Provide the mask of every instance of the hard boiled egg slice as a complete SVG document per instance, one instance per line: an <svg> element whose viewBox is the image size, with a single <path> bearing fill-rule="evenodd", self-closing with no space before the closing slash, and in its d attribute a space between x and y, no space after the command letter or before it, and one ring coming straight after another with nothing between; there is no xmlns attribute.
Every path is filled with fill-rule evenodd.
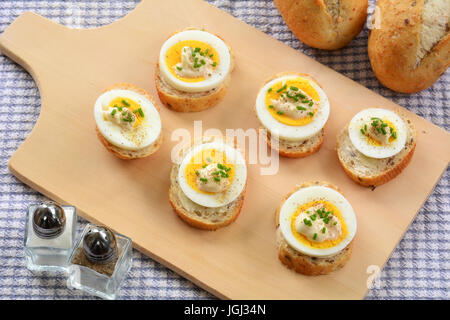
<svg viewBox="0 0 450 320"><path fill-rule="evenodd" d="M407 135L407 129L405 124L401 117L392 111L380 108L370 108L361 111L354 116L350 122L348 127L348 131L350 139L355 148L363 154L368 157L379 159L391 157L400 152L405 146Z"/></svg>
<svg viewBox="0 0 450 320"><path fill-rule="evenodd" d="M228 47L221 39L214 35L205 31L199 30L187 30L175 34L166 41L162 46L159 59L159 65L160 73L171 86L179 90L187 92L204 92L219 87L224 81L230 72L231 64L231 55Z"/></svg>
<svg viewBox="0 0 450 320"><path fill-rule="evenodd" d="M256 114L262 125L274 135L285 140L294 141L305 140L315 135L320 132L328 120L330 109L328 98L325 93L317 83L309 77L293 73L287 75L281 76L274 79L265 84L258 94L256 101ZM277 104L285 109L280 110L277 106Z"/></svg>
<svg viewBox="0 0 450 320"><path fill-rule="evenodd" d="M94 111L94 115L97 126L100 132L105 139L112 144L122 149L131 150L140 150L150 145L156 141L160 134L161 130L161 119L158 111L151 101L143 95L131 90L119 89L113 89L103 93L95 102ZM130 119L128 114L121 115L125 110L129 110L130 114L133 118L133 124L129 125L126 120Z"/></svg>
<svg viewBox="0 0 450 320"><path fill-rule="evenodd" d="M184 193L189 199L198 204L205 207L221 207L235 200L242 192L246 184L247 174L246 164L244 159L240 152L232 147L222 142L212 142L196 145L190 149L184 157L180 165L178 176L178 181L181 188ZM201 183L210 183L207 181L200 181L201 176L200 171L206 168L208 169L213 166L217 167L210 179L227 179L227 189L222 192L209 192L202 190Z"/></svg>
<svg viewBox="0 0 450 320"><path fill-rule="evenodd" d="M341 251L351 242L355 235L357 226L356 217L352 207L342 194L331 188L323 186L309 186L311 187L302 188L290 195L283 205L280 211L279 221L282 234L290 246L299 252L309 256L318 257L324 257L336 255ZM329 232L332 237L327 237Z"/></svg>

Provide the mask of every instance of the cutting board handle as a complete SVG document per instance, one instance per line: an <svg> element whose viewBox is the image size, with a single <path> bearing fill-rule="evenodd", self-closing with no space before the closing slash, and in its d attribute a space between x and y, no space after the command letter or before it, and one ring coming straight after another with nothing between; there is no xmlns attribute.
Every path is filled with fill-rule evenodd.
<svg viewBox="0 0 450 320"><path fill-rule="evenodd" d="M12 22L0 36L0 52L22 66L36 79L35 75L38 71L39 59L41 52L45 52L46 46L46 34L51 31L54 34L61 35L71 29L69 29L41 16L32 12L25 12Z"/></svg>

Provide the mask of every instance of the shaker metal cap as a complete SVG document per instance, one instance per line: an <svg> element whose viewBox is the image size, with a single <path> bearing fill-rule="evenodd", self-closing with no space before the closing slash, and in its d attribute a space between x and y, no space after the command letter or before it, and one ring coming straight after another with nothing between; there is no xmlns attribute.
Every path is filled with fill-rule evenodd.
<svg viewBox="0 0 450 320"><path fill-rule="evenodd" d="M32 223L33 229L36 235L41 238L46 239L50 239L54 238L58 236L64 231L66 223L66 216L64 210L60 205L53 202L46 202L38 205L35 209L33 213Z"/></svg>
<svg viewBox="0 0 450 320"><path fill-rule="evenodd" d="M85 255L91 262L96 263L105 264L113 260L117 255L117 245L116 238L114 234L111 230L105 227L95 226L86 232L83 241L83 250Z"/></svg>

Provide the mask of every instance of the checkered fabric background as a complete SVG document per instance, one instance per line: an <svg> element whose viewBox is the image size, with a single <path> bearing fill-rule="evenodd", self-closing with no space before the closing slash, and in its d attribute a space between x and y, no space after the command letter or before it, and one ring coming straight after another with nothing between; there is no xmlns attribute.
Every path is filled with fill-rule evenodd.
<svg viewBox="0 0 450 320"><path fill-rule="evenodd" d="M31 131L40 112L40 96L34 80L26 71L0 54L0 299L96 299L81 292L66 289L64 277L57 277L53 275L35 276L26 269L23 254L24 218L27 205L44 200L43 196L20 182L8 171L7 164L9 158ZM377 287L369 291L366 299L450 299L450 204L449 169L444 175L386 264ZM397 94L381 86L371 70L367 54L368 28L364 29L350 45L338 51L328 52L310 48L298 41L287 28L271 0L249 1L207 0L212 4L354 80L403 106L446 130L450 128L450 110L449 106L450 72L445 73L431 88L416 94L409 95ZM125 1L24 1L0 0L0 33L25 10L30 10L64 25L77 28L90 28L108 24L122 17L134 8L139 1L135 0ZM131 272L121 288L118 299L210 299L214 297L165 267L134 250L134 262ZM87 223L80 218L80 230ZM371 13L375 2L371 0L369 9Z"/></svg>

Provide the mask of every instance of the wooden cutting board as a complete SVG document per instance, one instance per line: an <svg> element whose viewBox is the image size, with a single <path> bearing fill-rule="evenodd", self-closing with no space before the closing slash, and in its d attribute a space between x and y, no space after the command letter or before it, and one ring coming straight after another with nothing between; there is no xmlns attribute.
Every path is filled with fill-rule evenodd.
<svg viewBox="0 0 450 320"><path fill-rule="evenodd" d="M28 12L16 19L0 37L1 52L23 66L37 82L42 99L41 114L32 132L10 159L9 168L16 177L38 191L53 199L76 206L81 216L96 223L102 223L132 238L136 248L221 298L301 299L348 298L362 299L367 290L368 266L375 265L382 267L447 166L450 156L450 141L448 133L427 121L405 110L418 128L418 145L410 166L396 179L373 191L355 184L343 173L334 150L337 133L354 114L363 108L374 106L399 107L393 103L321 64L204 2L192 0L152 1L146 0L124 18L110 25L90 30L72 30ZM330 98L331 110L324 144L319 152L305 159L281 159L278 175L260 176L259 165L249 165L248 190L241 215L233 225L214 232L201 231L187 226L173 212L168 201L169 173L171 166L171 150L178 142L170 140L172 131L178 128L193 129L193 120L203 120L203 128L253 128L258 126L253 110L256 94L265 79L277 72L293 70L311 74L319 81ZM102 90L117 82L132 82L156 96L153 74L160 47L169 34L189 26L203 27L222 36L235 50L236 66L229 91L223 101L213 109L193 114L175 113L161 106L161 113L165 140L161 149L149 158L132 161L123 161L109 154L96 138L93 111L94 102ZM308 277L289 271L278 261L275 238L274 213L280 201L297 183L312 179L327 180L339 186L355 209L358 221L358 228L353 255L344 269L326 276Z"/></svg>

